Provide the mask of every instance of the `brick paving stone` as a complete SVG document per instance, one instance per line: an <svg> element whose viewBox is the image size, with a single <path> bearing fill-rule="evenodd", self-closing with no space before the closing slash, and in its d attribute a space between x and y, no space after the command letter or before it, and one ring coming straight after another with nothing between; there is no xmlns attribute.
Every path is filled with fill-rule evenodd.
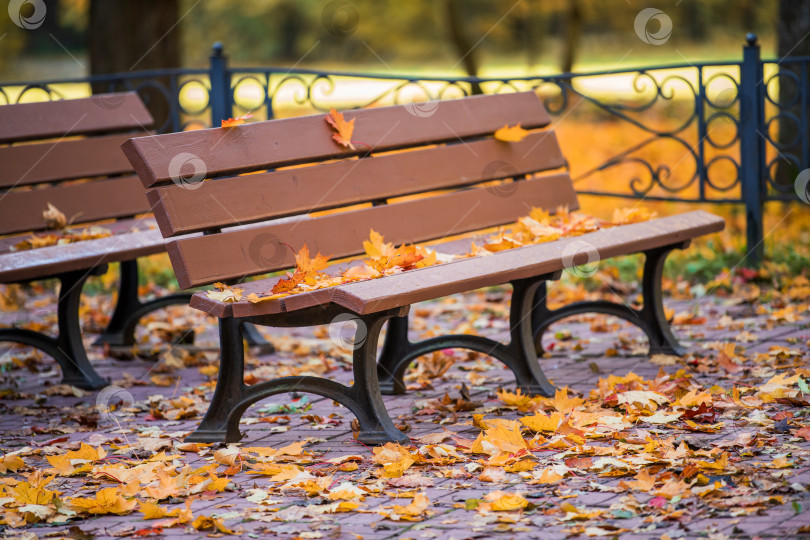
<svg viewBox="0 0 810 540"><path fill-rule="evenodd" d="M609 525L631 529L620 538L660 538L665 531L672 538L722 534L734 537L795 537L800 527L810 524L810 498L805 492L791 495L801 506L798 515L790 503L768 508L756 515L736 517L724 510L712 515L704 513L681 525L664 522L650 523L641 518L617 519L612 512L626 504L626 493L589 490L590 481L614 488L620 479L595 477L566 479L565 500L550 486L525 484L494 485L478 481L476 474L464 479L440 478L427 473L434 485L423 489L435 514L420 522L395 522L372 511L382 507L409 504L411 498L391 498L391 493L401 493L409 489L385 487L383 493L367 496L359 512L317 515L288 522L267 520L329 501L271 494L283 502L270 506L279 512L261 512L262 520L226 519L226 525L247 535L293 538L303 532L320 533L325 538L482 538L569 538L576 523L560 521L559 507L563 502L606 513L604 519L588 521L589 526ZM646 338L636 329L621 322L618 332L594 333L588 315L558 322L544 339L544 346L556 345L540 363L554 383L587 395L601 378L633 372L651 380L661 368L646 357ZM40 373L27 373L17 379L15 391L32 394L32 398L0 401L0 429L4 433L3 446L6 450L58 439L66 426L75 429L76 422L64 419L74 411L92 412L96 404L93 392L81 397L50 396L45 399L46 408L37 404L43 389L58 382L59 372L45 363ZM289 425L244 422L242 446L269 446L277 448L306 439L318 440L307 445L319 461L347 454L372 455L369 449L351 438L350 412L321 397L309 396L313 415L339 414L338 425L317 429L298 414L290 414ZM704 343L734 339L741 330L715 327L725 314L757 336L757 342L743 344L750 354L767 351L773 345L796 347L785 340L797 335L810 340L806 317L799 323L766 328L767 320L743 306L727 305L724 299L709 297L701 301L667 301L667 305L679 313L695 308L711 320L701 327L677 326L674 332L696 352L702 352ZM453 414L421 416L416 405L440 398L446 393L456 398L462 381L467 381L469 364L458 362L442 380L432 380L432 387L384 399L395 422L408 422L412 438L446 429L473 440L480 431L469 423L469 415L458 416L467 425L455 423ZM116 380L126 376L144 385L127 387L137 404L156 394L162 401L188 395L206 381L195 367L174 370L180 382L168 387L156 387L151 380L165 362L121 361L107 357L101 349L89 347L91 359L102 374ZM141 435L186 434L195 428L200 417L179 421L145 420L146 409L135 415L99 419L98 427L89 432L73 431L66 434L70 441L137 441ZM481 498L494 489L521 491L538 509L509 524L456 507L469 499ZM218 515L259 507L245 499L250 488L268 489L274 484L264 477L240 473L232 478L234 490L192 503L195 514ZM280 347L278 353L257 356L250 369L271 371L285 365L298 365L309 357L295 354L290 346L298 339L303 346L317 349L323 342L309 329L285 329L282 336L270 328L261 330ZM428 329L441 333L459 324L459 310L483 297L473 294L460 296L451 302L430 302L414 307L430 314L420 330L410 329L415 341ZM499 407L494 391L499 387L512 388L511 372L492 362L483 362L482 383L469 384L473 400L481 401L485 408ZM72 523L102 539L128 528L150 527L137 513L127 516L101 516ZM717 433L685 433L678 436L694 447L709 448L754 428L728 422L728 428ZM216 347L216 329L211 319L205 319L204 330L194 338L197 345ZM250 408L245 417L258 419L262 405L289 402L290 395L277 395ZM187 528L166 528L160 538L196 538L202 534ZM807 465L791 471L786 481L807 487L810 477ZM359 471L337 474L338 481L373 477L366 462ZM183 462L197 468L210 463L211 455L183 454ZM328 375L347 385L352 375L345 364L335 362L336 369ZM478 329L480 334L505 339L504 324ZM717 380L717 374L694 373L707 388ZM11 321L10 316L36 321L34 315L0 313L0 323ZM561 342L553 334L562 327L571 331L573 339ZM652 498L652 494L637 493L634 500L642 506ZM64 527L37 527L36 534L63 531ZM491 296L507 300L509 294L495 289ZM670 374L684 366L677 364L663 367ZM537 452L538 459L547 460L555 453ZM674 503L678 507L690 512L695 505ZM618 350L617 356L606 356L608 347ZM514 413L506 410L501 417L514 419ZM622 349L619 335L631 346ZM40 316L49 312L47 307L38 308ZM577 342L583 346L581 351L571 350Z"/></svg>

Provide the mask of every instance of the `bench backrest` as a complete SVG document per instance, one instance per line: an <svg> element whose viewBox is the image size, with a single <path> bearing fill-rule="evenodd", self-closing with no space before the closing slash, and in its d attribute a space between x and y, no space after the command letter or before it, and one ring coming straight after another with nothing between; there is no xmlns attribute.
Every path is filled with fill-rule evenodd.
<svg viewBox="0 0 810 540"><path fill-rule="evenodd" d="M396 244L428 241L510 223L534 206L552 210L563 204L577 209L577 200L548 115L535 93L481 96L410 106L395 106L344 112L347 121L354 120L353 150L335 143L324 115L265 121L240 126L135 138L122 146L143 182L160 227L180 285L184 288L261 274L294 266L293 252L306 244L313 255L319 251L336 259L359 254L371 228ZM519 124L532 132L520 142L503 142L492 138L497 128ZM279 218L307 215L312 219L273 221Z"/></svg>
<svg viewBox="0 0 810 540"><path fill-rule="evenodd" d="M151 211L140 182L120 148L122 143L136 134L143 134L152 123L152 117L135 92L115 94L102 94L87 98L0 106L0 235L42 230L46 227L42 214L50 203L63 212L73 225L108 219L129 217Z"/></svg>

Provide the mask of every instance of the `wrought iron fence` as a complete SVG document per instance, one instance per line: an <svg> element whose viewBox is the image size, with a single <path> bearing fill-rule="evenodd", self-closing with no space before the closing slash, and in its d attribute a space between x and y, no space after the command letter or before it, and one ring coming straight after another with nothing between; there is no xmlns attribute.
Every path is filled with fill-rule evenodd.
<svg viewBox="0 0 810 540"><path fill-rule="evenodd" d="M533 90L541 97L552 116L564 149L583 144L592 151L568 163L579 194L677 202L745 204L749 260L756 264L763 254L763 203L770 200L808 199L806 182L796 181L800 171L810 168L808 56L762 62L756 36L748 34L741 62L686 64L547 76L474 78L389 75L269 67L251 68L229 67L221 45L215 44L208 69L169 69L26 83L0 84L0 104L71 97L78 93L137 90L153 111L159 110L156 131L165 132L218 125L222 119L249 114L258 120L340 109L396 104L410 106L417 115L431 115L431 106L425 102L470 95L475 88L487 93ZM582 130L583 121L594 129Z"/></svg>

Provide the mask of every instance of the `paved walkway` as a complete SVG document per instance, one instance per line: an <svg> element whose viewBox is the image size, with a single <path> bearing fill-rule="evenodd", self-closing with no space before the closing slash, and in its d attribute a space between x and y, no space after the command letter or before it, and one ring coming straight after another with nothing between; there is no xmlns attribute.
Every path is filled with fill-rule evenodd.
<svg viewBox="0 0 810 540"><path fill-rule="evenodd" d="M6 467L3 520L20 526L5 529L6 537L194 537L225 533L286 538L557 538L601 536L628 538L795 538L810 533L810 433L806 389L810 318L800 282L772 298L748 285L725 297L711 295L698 299L681 288L667 305L675 311L676 332L691 352L685 357L647 357L644 336L619 320L597 315L563 321L545 338L542 366L558 388L569 388L552 400L527 400L498 390L511 388L511 374L490 358L456 349L425 357L408 373L409 394L384 398L394 421L412 437L412 447L373 450L353 440L350 412L318 396L278 395L251 408L243 421L241 445L204 447L181 443L205 411L217 370L215 321L178 307L148 319L139 352L154 359L117 360L101 349L90 347L93 362L116 386L96 395L57 385L59 373L50 360L22 350L0 349L4 379L0 394L0 427ZM349 382L348 344L324 328L265 332L277 349L272 355L250 355L250 383L282 375L311 373ZM450 331L505 336L509 289L494 289L415 306L412 339ZM123 495L124 515L66 515L52 499L25 513L18 497L20 486L36 484L39 472L56 475L47 486L61 502L74 497L91 497L110 486ZM27 311L8 310L3 317L36 320L52 311L52 297L45 293L25 299ZM146 521L135 501L155 501L179 514ZM102 326L106 299L91 298L84 315L90 330ZM194 348L170 348L160 339L190 329L197 331ZM583 296L582 290L556 288L552 295L559 300ZM24 460L15 474L8 452Z"/></svg>

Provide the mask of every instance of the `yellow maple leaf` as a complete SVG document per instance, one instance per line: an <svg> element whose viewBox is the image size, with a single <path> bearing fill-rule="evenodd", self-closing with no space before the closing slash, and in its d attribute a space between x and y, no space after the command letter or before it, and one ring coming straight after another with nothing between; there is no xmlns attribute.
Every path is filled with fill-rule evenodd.
<svg viewBox="0 0 810 540"><path fill-rule="evenodd" d="M378 464L383 465L384 476L387 478L398 478L415 462L408 449L397 443L388 442L384 446L372 448L374 455L372 459Z"/></svg>
<svg viewBox="0 0 810 540"><path fill-rule="evenodd" d="M533 484L538 484L542 485L547 484L552 484L557 482L563 479L564 475L557 472L551 467L547 467L542 470L538 472L533 472L533 480L528 483Z"/></svg>
<svg viewBox="0 0 810 540"><path fill-rule="evenodd" d="M11 489L10 495L21 505L45 505L50 504L58 492L44 488L53 480L54 476L42 477L38 470L37 472L29 476L28 480L20 482Z"/></svg>
<svg viewBox="0 0 810 540"><path fill-rule="evenodd" d="M411 503L407 505L394 505L392 509L395 514L399 515L402 519L414 521L418 519L429 507L429 499L422 493L415 494Z"/></svg>
<svg viewBox="0 0 810 540"><path fill-rule="evenodd" d="M498 490L489 493L483 498L487 501L491 503L491 509L494 511L515 511L525 508L530 503L523 496L517 493L506 492Z"/></svg>
<svg viewBox="0 0 810 540"><path fill-rule="evenodd" d="M192 521L192 526L197 530L215 530L223 534L236 534L234 531L226 527L221 519L213 518L214 517L200 515Z"/></svg>
<svg viewBox="0 0 810 540"><path fill-rule="evenodd" d="M25 466L25 464L22 458L16 455L12 455L8 456L4 456L0 461L0 473L4 474L9 471L16 472L21 468Z"/></svg>
<svg viewBox="0 0 810 540"><path fill-rule="evenodd" d="M583 399L575 397L568 397L568 388L566 387L561 389L557 389L554 398L539 398L544 402L551 406L559 412L566 413L571 411L584 403Z"/></svg>
<svg viewBox="0 0 810 540"><path fill-rule="evenodd" d="M329 113L326 117L327 123L332 127L335 132L332 136L336 143L353 150L355 149L351 141L353 134L355 118L346 122L343 115L335 109L331 108Z"/></svg>
<svg viewBox="0 0 810 540"><path fill-rule="evenodd" d="M113 514L122 515L130 513L134 507L138 504L137 500L127 500L119 494L118 488L114 487L101 489L94 498L73 498L69 500L70 504L79 511L94 514Z"/></svg>
<svg viewBox="0 0 810 540"><path fill-rule="evenodd" d="M643 469L635 476L633 481L622 481L618 484L620 488L628 489L645 492L650 492L654 487L656 481L654 476L651 476L647 469Z"/></svg>
<svg viewBox="0 0 810 540"><path fill-rule="evenodd" d="M555 433L564 420L564 415L558 412L554 412L550 415L546 415L538 411L538 412L531 416L520 418L520 422L533 431L538 432L548 432Z"/></svg>
<svg viewBox="0 0 810 540"><path fill-rule="evenodd" d="M498 390L496 393L498 398L507 405L517 407L518 411L523 412L529 411L533 409L537 402L536 398L522 393L521 389L518 389L515 393L507 391Z"/></svg>
<svg viewBox="0 0 810 540"><path fill-rule="evenodd" d="M168 508L162 507L157 504L150 502L141 502L138 510L144 514L144 520L159 519L166 517L177 517L181 510L178 508L170 510Z"/></svg>
<svg viewBox="0 0 810 540"><path fill-rule="evenodd" d="M514 126L505 125L495 131L494 138L500 141L507 142L520 142L530 133L521 127L520 122Z"/></svg>

